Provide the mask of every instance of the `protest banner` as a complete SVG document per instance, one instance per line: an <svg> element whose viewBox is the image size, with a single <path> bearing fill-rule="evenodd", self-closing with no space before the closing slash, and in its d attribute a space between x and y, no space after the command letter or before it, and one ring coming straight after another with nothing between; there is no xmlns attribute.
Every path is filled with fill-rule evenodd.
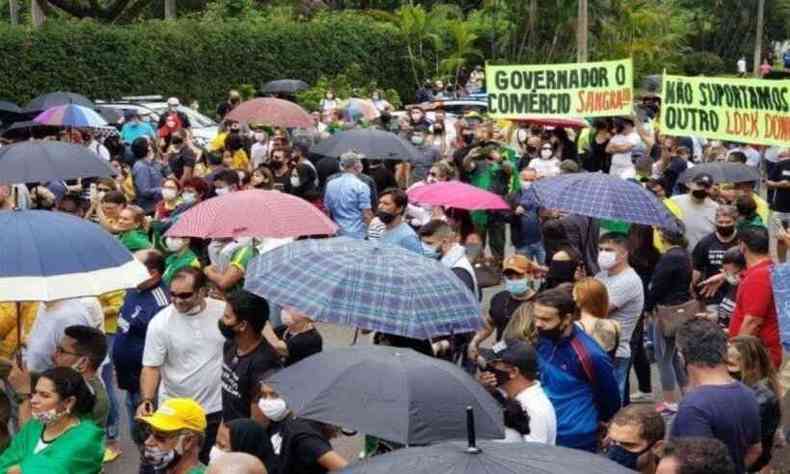
<svg viewBox="0 0 790 474"><path fill-rule="evenodd" d="M696 136L719 140L768 145L790 146L790 80L771 80L677 76L664 74L662 80L662 102L660 122L660 131L666 135L687 136Z"/></svg>
<svg viewBox="0 0 790 474"><path fill-rule="evenodd" d="M633 70L631 58L615 61L563 64L486 66L486 84L488 95L488 113L495 119L526 119L532 117L586 117L628 115L632 113L633 86Z"/></svg>

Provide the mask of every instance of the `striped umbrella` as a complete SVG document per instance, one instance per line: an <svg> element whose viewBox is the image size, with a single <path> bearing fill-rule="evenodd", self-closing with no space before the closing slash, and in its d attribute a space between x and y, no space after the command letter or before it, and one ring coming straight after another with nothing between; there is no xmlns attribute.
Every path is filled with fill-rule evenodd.
<svg viewBox="0 0 790 474"><path fill-rule="evenodd" d="M338 228L326 215L313 205L302 199L279 191L246 190L231 193L207 200L189 209L179 219L167 232L168 236L207 238L268 237L280 238L316 235L334 235Z"/></svg>
<svg viewBox="0 0 790 474"><path fill-rule="evenodd" d="M71 104L52 107L46 110L34 118L35 122L45 125L79 128L86 128L88 127L95 128L108 126L106 120L93 110L83 106Z"/></svg>
<svg viewBox="0 0 790 474"><path fill-rule="evenodd" d="M390 244L339 237L330 239L296 241L256 257L248 268L245 278L245 289L282 306L293 306L316 320L423 340L436 336L471 332L482 328L481 310L477 298L451 270L437 261Z"/></svg>

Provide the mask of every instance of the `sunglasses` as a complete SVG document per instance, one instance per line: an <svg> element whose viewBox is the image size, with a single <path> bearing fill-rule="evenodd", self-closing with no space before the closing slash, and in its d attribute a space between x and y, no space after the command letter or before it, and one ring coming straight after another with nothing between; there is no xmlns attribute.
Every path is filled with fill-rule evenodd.
<svg viewBox="0 0 790 474"><path fill-rule="evenodd" d="M192 292L179 293L171 292L171 299L187 300L193 297L195 293L194 291Z"/></svg>

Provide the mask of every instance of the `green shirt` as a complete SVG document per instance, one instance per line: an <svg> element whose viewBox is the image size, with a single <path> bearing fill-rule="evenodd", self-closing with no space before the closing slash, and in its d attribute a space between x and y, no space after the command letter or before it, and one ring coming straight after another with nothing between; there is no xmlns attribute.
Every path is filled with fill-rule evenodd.
<svg viewBox="0 0 790 474"><path fill-rule="evenodd" d="M37 420L32 419L22 426L20 431L12 440L11 444L0 456L0 472L5 472L11 467L19 464L24 474L98 474L102 471L104 452L104 431L95 425L92 421L84 420L74 427L65 432L37 453L34 452L39 441L44 428L43 424Z"/></svg>
<svg viewBox="0 0 790 474"><path fill-rule="evenodd" d="M252 245L246 245L236 250L233 254L230 263L230 265L234 266L241 270L246 276L246 270L248 265L251 260L257 253L255 249ZM239 289L243 288L244 282L243 277L231 290Z"/></svg>
<svg viewBox="0 0 790 474"><path fill-rule="evenodd" d="M165 266L166 268L162 278L165 284L169 285L174 274L181 269L190 266L200 268L200 263L197 257L192 250L187 247L184 251L168 256L165 261Z"/></svg>
<svg viewBox="0 0 790 474"><path fill-rule="evenodd" d="M139 230L136 229L120 233L118 237L122 244L131 252L151 248L151 244L146 234Z"/></svg>
<svg viewBox="0 0 790 474"><path fill-rule="evenodd" d="M89 417L97 426L104 428L106 426L109 414L109 400L106 388L97 373L91 380L86 380L93 392L96 398L93 409Z"/></svg>
<svg viewBox="0 0 790 474"><path fill-rule="evenodd" d="M194 467L188 471L187 470L187 474L204 474L207 468L206 466L201 463L197 466Z"/></svg>

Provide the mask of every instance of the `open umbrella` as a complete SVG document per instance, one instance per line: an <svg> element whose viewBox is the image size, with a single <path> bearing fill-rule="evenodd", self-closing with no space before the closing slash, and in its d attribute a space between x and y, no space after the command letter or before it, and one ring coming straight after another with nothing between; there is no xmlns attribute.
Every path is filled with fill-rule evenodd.
<svg viewBox="0 0 790 474"><path fill-rule="evenodd" d="M104 106L97 106L96 111L108 124L113 125L119 125L124 117L122 110L116 108Z"/></svg>
<svg viewBox="0 0 790 474"><path fill-rule="evenodd" d="M309 113L305 111L302 107L292 102L275 98L258 98L246 101L240 104L227 114L226 119L236 120L240 122L253 123L276 127L291 128L309 128L314 126L313 120Z"/></svg>
<svg viewBox="0 0 790 474"><path fill-rule="evenodd" d="M664 205L651 193L637 183L606 174L598 173L573 173L555 177L545 178L534 182L521 199L525 203L534 203L544 208L555 209L590 217L621 220L627 222L665 227L674 227L674 219Z"/></svg>
<svg viewBox="0 0 790 474"><path fill-rule="evenodd" d="M80 145L54 141L24 141L0 148L0 183L23 183L57 181L85 177L109 177L113 175L113 170L107 163L86 147Z"/></svg>
<svg viewBox="0 0 790 474"><path fill-rule="evenodd" d="M690 182L697 176L701 174L710 174L715 183L732 183L755 182L761 179L760 173L756 168L740 163L714 162L700 164L688 169L681 174L679 178L679 182L684 183Z"/></svg>
<svg viewBox="0 0 790 474"><path fill-rule="evenodd" d="M246 273L245 289L282 306L294 306L316 320L423 340L436 336L472 332L482 327L480 307L476 297L452 271L437 261L390 244L339 237L330 239L297 241L254 258Z"/></svg>
<svg viewBox="0 0 790 474"><path fill-rule="evenodd" d="M266 381L287 403L296 416L341 426L397 443L411 445L466 438L466 409L471 406L475 413L475 429L480 437L492 439L504 438L503 415L499 403L473 378L462 369L448 362L421 354L409 349L380 346L356 346L347 348L327 350L307 358L277 373Z"/></svg>
<svg viewBox="0 0 790 474"><path fill-rule="evenodd" d="M408 193L409 200L415 203L469 210L497 209L506 210L511 208L501 196L459 181L448 181L424 185L413 188Z"/></svg>
<svg viewBox="0 0 790 474"><path fill-rule="evenodd" d="M150 277L146 268L113 236L94 223L64 213L36 210L24 211L0 211L0 246L3 250L0 254L0 301L52 301L58 299L93 296L120 289L133 288Z"/></svg>
<svg viewBox="0 0 790 474"><path fill-rule="evenodd" d="M401 449L370 458L350 466L340 472L350 474L392 474L397 473L420 474L442 474L446 473L461 474L542 474L551 473L574 474L626 474L635 472L603 457L584 451L559 447L538 443L514 443L482 442L471 447L467 443L455 441L421 447Z"/></svg>
<svg viewBox="0 0 790 474"><path fill-rule="evenodd" d="M20 107L13 103L8 101L4 101L0 100L0 123L9 123L14 121L18 119L22 111Z"/></svg>
<svg viewBox="0 0 790 474"><path fill-rule="evenodd" d="M16 121L7 128L2 131L2 138L17 140L26 140L32 138L36 138L40 139L49 136L57 135L63 128L60 127L44 125L33 121Z"/></svg>
<svg viewBox="0 0 790 474"><path fill-rule="evenodd" d="M342 107L345 111L347 121L351 122L355 122L361 119L369 121L374 120L380 116L380 112L371 99L351 98L342 103Z"/></svg>
<svg viewBox="0 0 790 474"><path fill-rule="evenodd" d="M423 158L422 152L415 147L408 141L391 132L370 128L354 129L337 133L313 146L310 151L311 153L331 157L339 157L346 152L353 151L360 153L371 159L415 161Z"/></svg>
<svg viewBox="0 0 790 474"><path fill-rule="evenodd" d="M281 80L277 80L268 82L264 84L261 90L265 94L293 94L300 91L308 89L310 86L305 81L290 79L285 79Z"/></svg>
<svg viewBox="0 0 790 474"><path fill-rule="evenodd" d="M46 125L79 128L93 127L93 128L106 126L107 122L98 113L91 109L83 106L72 104L67 104L53 107L46 110L34 118L32 121Z"/></svg>
<svg viewBox="0 0 790 474"><path fill-rule="evenodd" d="M315 206L300 198L279 191L245 190L209 199L187 210L167 232L168 236L209 238L264 237L284 238L317 235L333 235L337 230L337 226L322 212Z"/></svg>
<svg viewBox="0 0 790 474"><path fill-rule="evenodd" d="M23 110L26 112L40 112L56 106L72 104L79 105L95 109L96 105L86 97L76 93L59 91L46 94L35 98L28 103Z"/></svg>

